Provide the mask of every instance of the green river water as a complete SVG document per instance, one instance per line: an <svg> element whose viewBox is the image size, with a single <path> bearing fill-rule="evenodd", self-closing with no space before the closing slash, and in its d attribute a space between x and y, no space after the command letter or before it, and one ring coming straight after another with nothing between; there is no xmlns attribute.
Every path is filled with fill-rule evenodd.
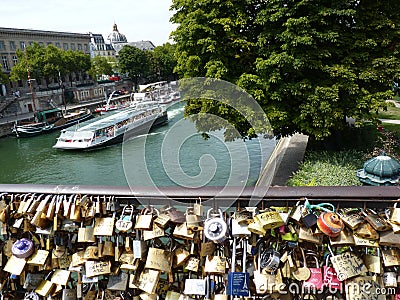
<svg viewBox="0 0 400 300"><path fill-rule="evenodd" d="M58 132L35 137L20 139L13 137L0 138L0 183L49 184L96 185L122 186L130 185L145 186L151 185L164 186L222 186L229 185L234 186L253 185L256 181L263 166L275 146L275 141L266 139L246 141L223 142L221 133L217 133L208 140L204 140L195 130L193 123L183 119L183 103L172 106L168 110L169 121L167 125L155 129L148 135L139 137L121 144L93 151L72 152L56 150L52 148L59 134Z"/></svg>

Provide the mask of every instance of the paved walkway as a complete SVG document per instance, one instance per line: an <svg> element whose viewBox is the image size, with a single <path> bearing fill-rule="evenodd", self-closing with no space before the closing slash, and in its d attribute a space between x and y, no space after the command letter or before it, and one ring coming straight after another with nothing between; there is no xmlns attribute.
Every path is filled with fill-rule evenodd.
<svg viewBox="0 0 400 300"><path fill-rule="evenodd" d="M256 184L256 186L267 186L272 185L285 186L288 180L298 169L300 164L303 160L308 141L308 136L301 134L296 134L292 136L283 138L279 140L274 150L262 171L261 175Z"/></svg>

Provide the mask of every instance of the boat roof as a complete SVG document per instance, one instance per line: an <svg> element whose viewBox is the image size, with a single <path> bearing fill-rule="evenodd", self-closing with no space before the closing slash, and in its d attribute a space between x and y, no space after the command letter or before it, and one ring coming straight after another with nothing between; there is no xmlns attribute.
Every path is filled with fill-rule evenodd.
<svg viewBox="0 0 400 300"><path fill-rule="evenodd" d="M62 110L58 108L52 108L54 109L43 110L37 111L38 116L39 115L43 115L56 112L60 112Z"/></svg>
<svg viewBox="0 0 400 300"><path fill-rule="evenodd" d="M166 84L168 82L166 81L160 81L158 82L152 83L144 85L139 85L139 91L143 92L143 91L147 89L152 88L160 87Z"/></svg>
<svg viewBox="0 0 400 300"><path fill-rule="evenodd" d="M79 132L86 131L92 131L114 125L119 122L140 114L147 110L156 108L159 106L153 105L149 107L139 108L127 108L123 110L119 110L116 112L112 112L100 117L95 118L91 120L80 123L79 128L74 128L68 129L63 132L70 131L75 131Z"/></svg>

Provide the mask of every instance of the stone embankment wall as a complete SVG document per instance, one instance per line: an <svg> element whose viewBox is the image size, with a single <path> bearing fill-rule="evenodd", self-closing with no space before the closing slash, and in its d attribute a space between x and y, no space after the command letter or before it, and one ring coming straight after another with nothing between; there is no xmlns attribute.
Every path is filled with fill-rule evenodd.
<svg viewBox="0 0 400 300"><path fill-rule="evenodd" d="M5 137L3 136L11 135L12 133L13 122L9 122L11 123L1 124L0 125L0 137Z"/></svg>
<svg viewBox="0 0 400 300"><path fill-rule="evenodd" d="M14 127L15 120L18 115L15 117L10 117L0 118L0 137L3 137L8 136L13 134L12 131L13 125ZM92 103L82 104L78 106L80 107L84 107L89 109L93 112L97 107L101 101L102 100ZM27 121L34 115L30 116L26 113L27 117L25 118L18 117L18 122L22 122Z"/></svg>

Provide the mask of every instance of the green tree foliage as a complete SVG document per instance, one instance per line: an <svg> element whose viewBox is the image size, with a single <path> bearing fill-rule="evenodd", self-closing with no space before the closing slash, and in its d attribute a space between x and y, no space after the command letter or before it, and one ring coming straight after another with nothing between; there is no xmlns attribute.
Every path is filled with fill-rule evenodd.
<svg viewBox="0 0 400 300"><path fill-rule="evenodd" d="M168 43L166 43L161 46L156 46L152 52L154 60L153 71L157 76L160 80L172 80L177 78L176 74L174 70L177 64L174 54L175 52L175 45Z"/></svg>
<svg viewBox="0 0 400 300"><path fill-rule="evenodd" d="M96 80L99 76L104 75L112 75L113 73L113 69L111 64L107 59L107 58L100 56L95 56L92 60L91 67L88 73L92 76L92 78Z"/></svg>
<svg viewBox="0 0 400 300"><path fill-rule="evenodd" d="M138 83L141 78L147 78L150 74L150 64L149 57L144 50L141 50L133 46L125 45L119 52L119 67L121 68L121 72L127 73L129 77L134 83L137 88Z"/></svg>
<svg viewBox="0 0 400 300"><path fill-rule="evenodd" d="M59 75L63 76L73 72L77 73L89 71L91 65L90 56L81 52L69 50L64 51L52 45L45 47L37 43L35 43L25 48L25 51L17 50L18 63L11 69L10 78L13 82L22 79L27 79L28 75L27 71L29 68L31 78L46 78L48 83L52 77L58 81Z"/></svg>
<svg viewBox="0 0 400 300"><path fill-rule="evenodd" d="M400 1L380 0L338 0L334 1L320 0L226 0L173 0L172 8L175 12L172 21L179 25L172 35L176 43L177 71L182 78L203 76L223 79L243 87L259 102L269 119L276 135L286 135L302 132L318 139L324 139L344 127L346 117L355 117L359 126L363 120L373 120L377 109L385 106L384 100L392 96L392 79L398 77L400 69L399 59L400 23ZM232 111L227 112L223 104L191 99L185 109L185 114L212 113L222 116L237 127L242 136L251 136L250 124Z"/></svg>

